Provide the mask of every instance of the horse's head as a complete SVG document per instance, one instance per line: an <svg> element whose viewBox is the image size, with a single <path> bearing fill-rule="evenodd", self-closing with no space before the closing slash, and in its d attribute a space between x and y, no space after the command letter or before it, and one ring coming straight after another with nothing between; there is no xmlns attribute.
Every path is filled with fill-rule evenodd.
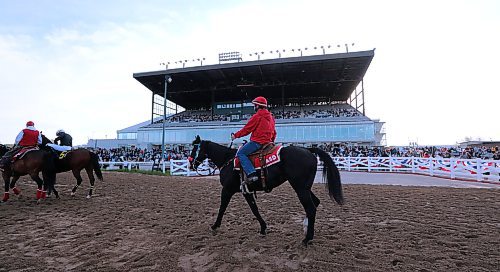
<svg viewBox="0 0 500 272"><path fill-rule="evenodd" d="M45 146L49 143L53 144L52 143L42 132L41 134L42 140L42 144L40 145Z"/></svg>
<svg viewBox="0 0 500 272"><path fill-rule="evenodd" d="M0 157L4 155L8 150L9 152L9 148L7 146L0 144Z"/></svg>
<svg viewBox="0 0 500 272"><path fill-rule="evenodd" d="M191 165L192 170L193 169L197 169L197 168L207 157L207 155L204 149L204 141L202 141L199 135L198 135L193 142L193 148L190 155L188 159Z"/></svg>

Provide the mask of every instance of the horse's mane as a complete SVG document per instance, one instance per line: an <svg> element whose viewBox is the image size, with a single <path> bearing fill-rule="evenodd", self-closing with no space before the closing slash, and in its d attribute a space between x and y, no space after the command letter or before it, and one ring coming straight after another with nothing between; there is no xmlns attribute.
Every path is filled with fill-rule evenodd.
<svg viewBox="0 0 500 272"><path fill-rule="evenodd" d="M235 155L237 151L236 149L230 148L214 142L206 140L202 140L201 143L205 149L206 153L211 155L211 158L214 163L219 166L234 158Z"/></svg>

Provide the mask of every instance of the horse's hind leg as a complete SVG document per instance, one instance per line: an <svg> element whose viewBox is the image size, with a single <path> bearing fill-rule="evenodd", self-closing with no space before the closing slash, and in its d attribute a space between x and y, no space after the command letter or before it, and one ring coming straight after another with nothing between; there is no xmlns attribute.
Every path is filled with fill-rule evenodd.
<svg viewBox="0 0 500 272"><path fill-rule="evenodd" d="M261 227L260 232L261 235L266 235L267 224L266 223L261 216L258 210L258 208L256 204L254 196L251 194L244 194L244 196L246 200L252 211L252 212L259 222Z"/></svg>
<svg viewBox="0 0 500 272"><path fill-rule="evenodd" d="M42 179L38 176L38 173L32 173L34 174L30 174L30 176L37 184L37 189L36 198L38 202L46 197L46 191L42 190L44 189L43 187L44 183Z"/></svg>
<svg viewBox="0 0 500 272"><path fill-rule="evenodd" d="M316 197L312 191L311 190L311 194L312 200L315 206L318 207L320 203L320 200Z"/></svg>
<svg viewBox="0 0 500 272"><path fill-rule="evenodd" d="M90 182L90 188L88 193L87 198L91 198L93 193L94 186L95 180L95 178L93 174L93 170L92 166L87 166L85 169L89 178Z"/></svg>
<svg viewBox="0 0 500 272"><path fill-rule="evenodd" d="M308 221L306 236L302 243L307 246L308 243L313 239L314 235L314 228L316 212L316 207L310 190L308 189L304 189L296 192L299 199L306 212L306 214Z"/></svg>
<svg viewBox="0 0 500 272"><path fill-rule="evenodd" d="M80 170L73 169L72 172L77 181L77 183L73 188L71 194L71 196L74 196L78 187L80 186L82 182L82 178L80 174Z"/></svg>

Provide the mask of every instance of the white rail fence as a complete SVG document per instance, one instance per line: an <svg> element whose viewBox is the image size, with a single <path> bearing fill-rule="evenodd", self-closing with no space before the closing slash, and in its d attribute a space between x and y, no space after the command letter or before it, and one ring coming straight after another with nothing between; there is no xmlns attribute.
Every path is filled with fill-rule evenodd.
<svg viewBox="0 0 500 272"><path fill-rule="evenodd" d="M147 171L153 171L155 166L154 162L140 162L131 161L127 162L99 162L101 166L107 170L127 169L129 171L135 169ZM191 171L189 167L189 162L186 160L172 160L164 163L156 164L157 170L161 170L164 174L167 169L169 169L171 175L182 175L189 176L197 173L192 171Z"/></svg>
<svg viewBox="0 0 500 272"><path fill-rule="evenodd" d="M453 179L463 179L481 181L500 182L500 161L495 160L444 158L395 157L334 157L333 159L339 170L350 171L384 172L397 173L411 173L443 177ZM170 175L182 175L186 176L197 175L196 171L190 170L189 164L189 160L172 160L160 166L163 171L170 167ZM120 167L129 169L152 170L153 166L153 162L100 162L101 165L106 166L106 169L117 169ZM319 162L320 167L322 167L321 163Z"/></svg>
<svg viewBox="0 0 500 272"><path fill-rule="evenodd" d="M127 169L130 171L133 169L135 169L147 171L152 171L154 166L154 162L137 162L133 161L121 162L104 162L102 161L98 163L100 163L101 167L105 168L106 170ZM161 170L167 169L171 166L169 162L165 162L165 164L160 164L159 166Z"/></svg>
<svg viewBox="0 0 500 272"><path fill-rule="evenodd" d="M500 161L496 160L468 159L446 158L430 158L408 157L334 157L333 159L337 166L340 170L351 171L386 172L421 174L431 176L436 176L454 179L463 179L481 181L485 181L500 182Z"/></svg>

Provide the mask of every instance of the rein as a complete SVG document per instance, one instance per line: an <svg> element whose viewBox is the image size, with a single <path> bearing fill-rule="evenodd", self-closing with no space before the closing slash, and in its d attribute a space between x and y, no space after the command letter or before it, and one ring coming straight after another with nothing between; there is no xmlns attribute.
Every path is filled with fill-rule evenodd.
<svg viewBox="0 0 500 272"><path fill-rule="evenodd" d="M198 159L199 154L201 146L201 142L197 144L194 144L192 145L196 147L196 153L193 159L194 162L198 162L200 164L204 163ZM227 161L220 167L218 167L214 162L214 164L219 170L220 171L227 166L232 162L233 162L235 158L234 159L234 155L232 158ZM231 142L229 146L230 149L233 143L233 140L231 140Z"/></svg>

